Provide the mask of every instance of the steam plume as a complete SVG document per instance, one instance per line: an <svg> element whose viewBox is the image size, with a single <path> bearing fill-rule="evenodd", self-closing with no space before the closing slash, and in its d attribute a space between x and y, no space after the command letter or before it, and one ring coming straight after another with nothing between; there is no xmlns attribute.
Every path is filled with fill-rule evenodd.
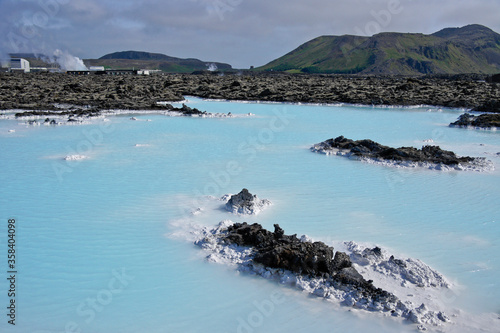
<svg viewBox="0 0 500 333"><path fill-rule="evenodd" d="M9 55L5 54L4 53L0 51L0 66L1 68L5 68L9 67L10 57Z"/></svg>
<svg viewBox="0 0 500 333"><path fill-rule="evenodd" d="M208 68L208 71L216 71L218 68L216 64L214 63L210 63L212 64L207 64Z"/></svg>
<svg viewBox="0 0 500 333"><path fill-rule="evenodd" d="M54 52L54 56L55 62L59 64L62 70L88 70L82 59L79 58L70 54L66 51L62 51L58 49L57 48Z"/></svg>

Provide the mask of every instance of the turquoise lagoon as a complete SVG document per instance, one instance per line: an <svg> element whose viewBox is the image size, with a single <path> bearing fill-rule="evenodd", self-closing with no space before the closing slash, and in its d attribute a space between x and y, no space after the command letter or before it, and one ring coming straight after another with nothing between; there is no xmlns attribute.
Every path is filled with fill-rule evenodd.
<svg viewBox="0 0 500 333"><path fill-rule="evenodd" d="M13 119L0 119L0 251L2 259L0 275L0 332L330 332L334 331L413 332L417 326L374 313L352 310L265 279L239 273L232 267L207 262L203 251L188 240L193 223L212 226L225 219L260 223L269 229L276 222L289 234L305 234L320 241L354 241L383 247L402 257L418 258L446 276L455 286L443 294L443 304L474 314L499 313L500 235L500 132L447 127L464 111L421 106L414 108L226 102L189 98L188 105L209 112L232 113L235 117L215 118L170 117L151 113L134 113L135 121L127 113L100 118L78 126L27 126ZM391 168L310 152L310 145L341 135L354 139L368 138L389 146L423 146L429 140L460 155L485 156L494 162L497 171L473 172ZM238 192L245 187L262 198L270 199L274 204L259 215L246 218L215 209L206 209L197 217L190 212L206 204L205 197ZM7 220L16 218L16 326L8 325ZM66 155L86 155L84 160L64 161Z"/></svg>

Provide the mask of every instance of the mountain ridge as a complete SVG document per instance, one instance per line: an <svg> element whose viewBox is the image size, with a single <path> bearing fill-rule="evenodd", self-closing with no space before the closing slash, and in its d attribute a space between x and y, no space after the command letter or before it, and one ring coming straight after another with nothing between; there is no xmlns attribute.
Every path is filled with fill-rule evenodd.
<svg viewBox="0 0 500 333"><path fill-rule="evenodd" d="M121 51L110 53L98 58L98 60L114 59L137 60L159 60L174 61L178 61L182 59L178 58L169 56L159 53L154 53L142 51L135 51L132 50L128 51Z"/></svg>
<svg viewBox="0 0 500 333"><path fill-rule="evenodd" d="M189 73L195 71L206 70L210 67L221 70L229 70L233 67L229 64L220 62L204 61L194 58L182 58L172 57L164 54L129 50L131 51L122 51L110 53L103 56L98 59L85 59L85 63L91 66L102 66L116 68L128 68L159 69L166 72Z"/></svg>
<svg viewBox="0 0 500 333"><path fill-rule="evenodd" d="M429 74L453 74L472 73L491 74L500 72L500 34L482 25L475 24L457 28L445 28L432 34L384 32L369 37L352 35L332 36L320 36L304 43L295 49L263 66L257 68L257 70L314 73L357 74L395 74L406 75Z"/></svg>

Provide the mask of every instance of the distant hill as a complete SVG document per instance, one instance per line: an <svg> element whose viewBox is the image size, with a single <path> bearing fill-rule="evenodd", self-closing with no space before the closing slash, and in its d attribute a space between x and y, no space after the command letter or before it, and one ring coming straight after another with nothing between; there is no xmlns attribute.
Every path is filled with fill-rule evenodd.
<svg viewBox="0 0 500 333"><path fill-rule="evenodd" d="M103 66L107 68L122 69L159 69L166 72L181 73L190 73L194 71L207 70L211 64L214 64L218 70L227 70L232 69L231 65L225 63L201 61L202 60L190 58L186 59L173 57L162 54L137 51L123 51L105 55L98 59L85 59L84 61L87 66Z"/></svg>
<svg viewBox="0 0 500 333"><path fill-rule="evenodd" d="M479 25L469 25L461 28L447 28L430 35L415 33L382 33L369 37L348 35L338 36L322 36L307 42L291 52L257 69L262 70L315 73L376 74L399 74L406 75L423 74L496 73L500 72L500 35L489 28Z"/></svg>
<svg viewBox="0 0 500 333"><path fill-rule="evenodd" d="M183 59L168 56L163 54L157 53L153 53L137 51L123 51L121 52L117 52L105 55L100 58L100 60L109 59L115 59L138 60L154 60L175 61L180 61Z"/></svg>

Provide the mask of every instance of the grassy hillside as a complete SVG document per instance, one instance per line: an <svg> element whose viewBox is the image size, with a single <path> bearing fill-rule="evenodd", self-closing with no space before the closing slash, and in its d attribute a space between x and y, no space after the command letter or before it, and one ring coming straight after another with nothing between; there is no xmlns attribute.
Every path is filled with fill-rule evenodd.
<svg viewBox="0 0 500 333"><path fill-rule="evenodd" d="M500 73L500 35L488 28L478 25L470 25L460 28L448 28L431 35L408 33L382 33L369 37L364 37L347 35L341 36L322 36L314 39L300 46L291 52L256 70L299 71L308 73L393 74L419 74L442 73L450 74L465 73Z"/></svg>
<svg viewBox="0 0 500 333"><path fill-rule="evenodd" d="M166 72L177 73L190 73L194 71L205 70L209 67L207 64L215 64L219 70L228 70L232 68L230 64L215 62L207 62L191 58L186 59L171 57L163 54L135 51L125 51L108 54L98 59L85 59L84 63L88 66L104 66L105 68L120 69L158 69Z"/></svg>

